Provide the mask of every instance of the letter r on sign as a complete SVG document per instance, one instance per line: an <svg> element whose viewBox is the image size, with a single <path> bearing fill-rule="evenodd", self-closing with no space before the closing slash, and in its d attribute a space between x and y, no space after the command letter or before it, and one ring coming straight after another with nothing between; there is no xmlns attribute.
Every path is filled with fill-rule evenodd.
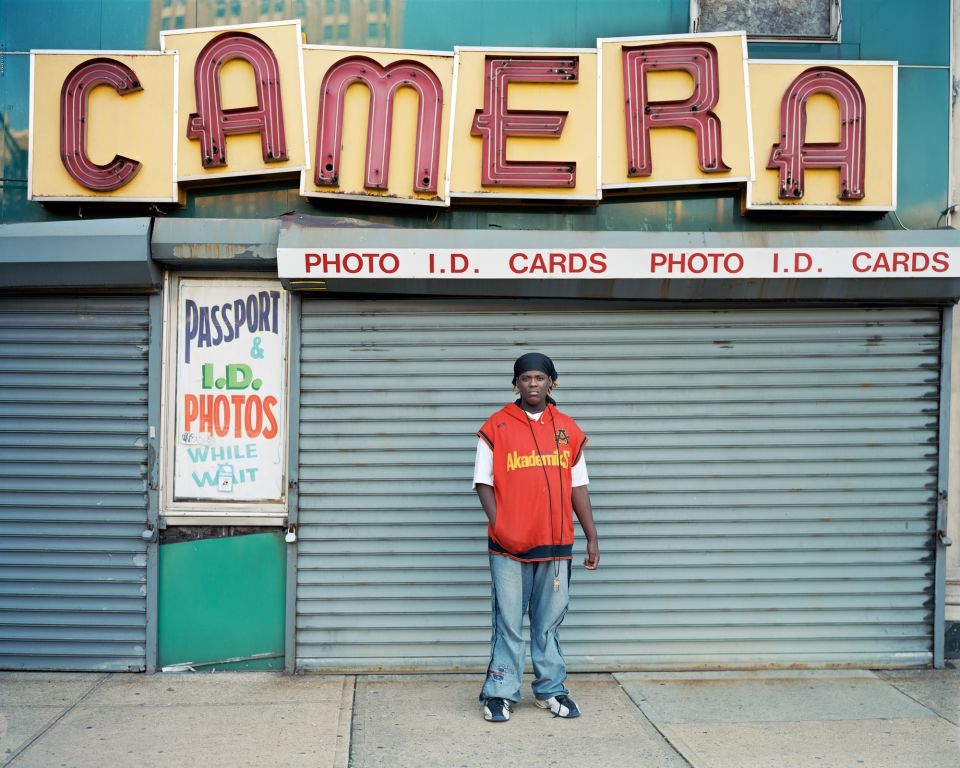
<svg viewBox="0 0 960 768"><path fill-rule="evenodd" d="M651 176L652 164L649 132L651 128L670 126L690 128L697 137L699 169L707 174L732 170L722 161L721 123L719 118L712 110L719 101L719 67L717 50L712 44L704 42L682 42L622 48L622 56L626 125L628 177ZM647 79L649 72L684 70L693 78L693 93L685 100L650 102Z"/></svg>

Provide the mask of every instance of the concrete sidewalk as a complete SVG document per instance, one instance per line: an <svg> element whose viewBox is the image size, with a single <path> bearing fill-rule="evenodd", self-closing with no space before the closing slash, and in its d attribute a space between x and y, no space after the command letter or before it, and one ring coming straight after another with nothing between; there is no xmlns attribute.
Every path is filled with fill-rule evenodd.
<svg viewBox="0 0 960 768"><path fill-rule="evenodd" d="M525 699L507 724L485 723L476 700L479 677L459 675L363 676L317 675L290 677L272 673L91 674L0 673L0 767L65 767L244 766L347 768L580 766L667 768L956 768L960 765L960 669L885 672L847 671L573 674L568 682L585 715L576 721L560 720Z"/></svg>

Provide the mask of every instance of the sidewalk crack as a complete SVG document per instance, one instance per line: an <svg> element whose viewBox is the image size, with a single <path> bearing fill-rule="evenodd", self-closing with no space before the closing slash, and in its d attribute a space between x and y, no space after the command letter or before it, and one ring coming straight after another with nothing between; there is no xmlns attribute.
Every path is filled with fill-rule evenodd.
<svg viewBox="0 0 960 768"><path fill-rule="evenodd" d="M102 676L82 694L79 698L66 708L58 715L50 720L45 726L16 751L2 762L0 762L0 768L12 765L15 760L29 749L58 723L94 692L100 685L112 676L112 673L107 673Z"/></svg>
<svg viewBox="0 0 960 768"><path fill-rule="evenodd" d="M951 720L936 710L932 708L912 695L908 692L899 687L893 679L888 678L878 675L878 678L889 685L894 688L899 692L939 718L952 726L957 727L958 723Z"/></svg>
<svg viewBox="0 0 960 768"><path fill-rule="evenodd" d="M356 679L356 675L345 675L342 682L336 736L336 748L333 763L334 768L349 768L352 764L353 741L352 734L354 715L354 707Z"/></svg>
<svg viewBox="0 0 960 768"><path fill-rule="evenodd" d="M630 692L620 682L615 674L610 675L618 686L620 690L636 708L641 715L651 731L659 736L662 741L683 763L686 768L693 768L693 764L688 759L682 747L688 746L684 744L678 744L666 734L646 712L640 701L636 700Z"/></svg>

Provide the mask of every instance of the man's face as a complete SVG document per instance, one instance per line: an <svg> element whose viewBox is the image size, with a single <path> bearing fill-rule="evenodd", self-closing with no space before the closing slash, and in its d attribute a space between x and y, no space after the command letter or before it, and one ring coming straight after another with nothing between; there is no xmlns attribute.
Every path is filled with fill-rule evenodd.
<svg viewBox="0 0 960 768"><path fill-rule="evenodd" d="M542 410L546 404L546 397L552 383L548 375L541 371L527 371L517 377L517 386L519 390L522 404L526 409L535 412Z"/></svg>

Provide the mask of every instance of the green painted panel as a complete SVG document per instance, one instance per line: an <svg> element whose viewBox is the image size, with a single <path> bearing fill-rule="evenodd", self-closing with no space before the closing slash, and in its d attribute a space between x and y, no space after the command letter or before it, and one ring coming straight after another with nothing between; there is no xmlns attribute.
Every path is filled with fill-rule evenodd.
<svg viewBox="0 0 960 768"><path fill-rule="evenodd" d="M192 663L197 670L247 669L283 669L286 546L280 532L215 539L165 544L159 546L159 595L158 662L160 667ZM245 659L258 658L242 661L224 662L228 659Z"/></svg>

